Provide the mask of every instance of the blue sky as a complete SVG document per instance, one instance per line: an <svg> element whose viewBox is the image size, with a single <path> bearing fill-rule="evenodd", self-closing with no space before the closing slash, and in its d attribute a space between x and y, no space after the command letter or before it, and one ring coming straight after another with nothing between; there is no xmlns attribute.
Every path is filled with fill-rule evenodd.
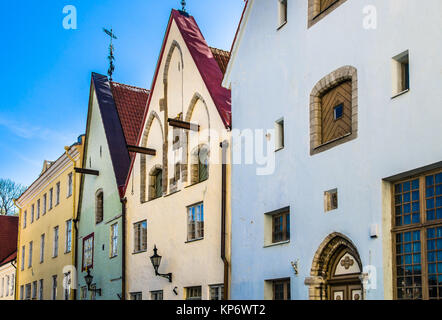
<svg viewBox="0 0 442 320"><path fill-rule="evenodd" d="M1 71L0 84L0 178L9 178L28 187L38 177L44 160L56 160L63 152L63 146L73 144L79 135L85 132L91 72L107 73L108 64L107 59L109 39L102 31L103 27L113 28L119 39L115 43L116 69L114 75L115 81L150 89L152 79L171 9L180 9L180 0L93 0L52 0L48 1L23 0L19 1L0 1L0 25L1 39L0 62ZM194 16L210 46L229 50L244 6L244 0L187 0L187 11ZM67 5L74 5L77 10L77 30L64 30L63 25L63 8Z"/></svg>

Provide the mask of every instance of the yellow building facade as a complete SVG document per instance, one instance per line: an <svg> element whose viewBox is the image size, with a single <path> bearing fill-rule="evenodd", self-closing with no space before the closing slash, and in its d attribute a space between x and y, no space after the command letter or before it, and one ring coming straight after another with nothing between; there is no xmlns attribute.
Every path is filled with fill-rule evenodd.
<svg viewBox="0 0 442 320"><path fill-rule="evenodd" d="M15 300L69 300L74 298L73 286L76 282L75 259L75 223L81 175L75 172L74 167L81 167L82 156L84 144L84 136L80 136L77 142L69 147L65 147L65 151L55 162L45 161L40 175L24 193L16 200L16 204L19 208L19 228L17 252L17 284L15 296Z"/></svg>

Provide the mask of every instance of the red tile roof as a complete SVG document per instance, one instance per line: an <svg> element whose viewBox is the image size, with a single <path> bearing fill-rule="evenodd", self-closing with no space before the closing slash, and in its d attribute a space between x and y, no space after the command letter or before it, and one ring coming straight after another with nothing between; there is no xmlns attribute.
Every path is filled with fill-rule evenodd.
<svg viewBox="0 0 442 320"><path fill-rule="evenodd" d="M0 216L0 262L7 258L17 250L18 223L19 219L17 216Z"/></svg>
<svg viewBox="0 0 442 320"><path fill-rule="evenodd" d="M132 145L136 145L138 136L142 126L143 117L149 94L149 90L128 85L115 82L110 82L113 97L116 105L127 144Z"/></svg>
<svg viewBox="0 0 442 320"><path fill-rule="evenodd" d="M211 50L213 55L219 66L224 76L229 62L230 56L230 52L215 48L211 47L210 48Z"/></svg>
<svg viewBox="0 0 442 320"><path fill-rule="evenodd" d="M12 254L7 257L2 261L0 261L0 266L2 266L6 264L15 260L16 260L17 254L17 250L15 250Z"/></svg>

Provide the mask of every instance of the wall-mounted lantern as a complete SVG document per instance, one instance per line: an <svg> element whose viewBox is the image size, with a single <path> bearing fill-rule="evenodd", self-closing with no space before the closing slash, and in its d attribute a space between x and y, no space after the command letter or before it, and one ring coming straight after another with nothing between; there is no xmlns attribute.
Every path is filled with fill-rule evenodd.
<svg viewBox="0 0 442 320"><path fill-rule="evenodd" d="M158 270L161 262L162 256L158 255L157 252L158 251L155 244L154 249L154 255L150 257L150 259L154 268L156 277L157 276L160 276L169 279L169 282L172 282L172 273L164 274L159 273Z"/></svg>
<svg viewBox="0 0 442 320"><path fill-rule="evenodd" d="M90 269L87 269L87 274L84 278L87 285L88 291L91 291L97 293L100 297L102 293L101 287L100 289L94 288L91 287L92 281L93 281L93 277L90 273Z"/></svg>

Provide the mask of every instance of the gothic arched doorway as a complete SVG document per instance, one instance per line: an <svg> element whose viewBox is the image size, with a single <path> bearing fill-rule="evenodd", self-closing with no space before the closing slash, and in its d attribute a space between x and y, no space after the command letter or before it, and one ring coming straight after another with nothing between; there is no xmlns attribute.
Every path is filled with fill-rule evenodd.
<svg viewBox="0 0 442 320"><path fill-rule="evenodd" d="M321 244L317 251L313 260L311 271L311 277L306 279L305 284L309 286L309 298L312 300L359 300L363 299L363 289L361 280L362 264L359 255L355 246L348 238L341 234L337 233L333 233L326 238Z"/></svg>

